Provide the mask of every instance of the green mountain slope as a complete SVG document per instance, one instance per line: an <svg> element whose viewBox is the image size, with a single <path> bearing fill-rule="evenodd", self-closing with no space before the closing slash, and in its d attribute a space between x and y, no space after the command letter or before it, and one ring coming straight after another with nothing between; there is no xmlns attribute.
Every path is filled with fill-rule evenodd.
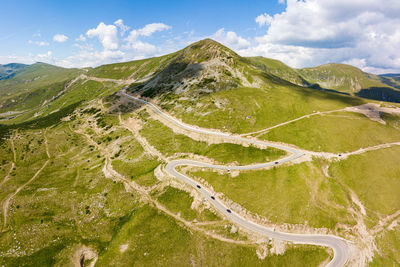
<svg viewBox="0 0 400 267"><path fill-rule="evenodd" d="M20 71L22 71L28 65L16 63L8 63L10 64L1 65L0 63L0 80L7 79L12 77L17 73Z"/></svg>
<svg viewBox="0 0 400 267"><path fill-rule="evenodd" d="M43 63L36 63L25 67L17 73L11 78L0 81L0 112L29 110L39 106L59 93L69 81L82 72L81 70L75 69L67 69Z"/></svg>
<svg viewBox="0 0 400 267"><path fill-rule="evenodd" d="M95 263L100 266L167 266L171 265L188 266L322 266L332 259L332 251L323 247L287 243L252 234L236 226L200 195L165 172L167 163L179 158L218 164L241 165L280 160L287 155L283 150L249 145L228 138L220 140L206 134L193 133L165 120L152 110L128 98L118 91L127 86L128 92L151 101L172 116L191 125L210 128L255 139L276 142L289 147L303 149L305 155L297 160L263 169L231 171L186 166L177 168L208 189L236 212L274 229L287 232L329 234L345 238L362 251L360 257L367 255L359 265L394 266L400 263L400 240L399 168L400 116L396 104L383 102L366 107L362 115L359 108L345 109L369 102L358 96L395 101L399 79L396 75L374 76L349 65L333 64L299 70L291 68L280 61L258 57L242 57L228 48L210 39L204 39L174 53L159 57L82 69L66 69L41 63L26 66L10 65L7 70L10 76L0 82L0 264L6 266L85 266ZM373 111L378 107L387 109L383 111Z"/></svg>

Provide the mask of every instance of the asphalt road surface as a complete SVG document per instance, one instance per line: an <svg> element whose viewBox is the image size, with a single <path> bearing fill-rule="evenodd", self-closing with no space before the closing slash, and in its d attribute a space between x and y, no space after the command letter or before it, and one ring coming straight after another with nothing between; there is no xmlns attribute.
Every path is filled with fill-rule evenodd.
<svg viewBox="0 0 400 267"><path fill-rule="evenodd" d="M240 137L231 135L227 133L220 132L194 127L181 122L167 114L163 112L157 107L151 103L142 99L134 97L126 93L126 87L120 92L125 96L129 98L145 104L151 107L156 113L178 126L189 131L223 137L227 139L265 146L273 147L288 152L288 156L273 162L240 166L215 165L191 160L174 160L169 162L166 167L166 171L171 175L181 181L191 186L201 193L205 199L211 203L216 209L231 221L241 227L245 228L261 235L279 240L292 242L298 244L309 244L329 247L333 249L334 253L334 258L326 265L330 267L344 266L349 257L349 246L346 240L336 236L330 235L304 234L298 234L279 232L246 219L231 210L216 198L212 199L212 193L197 182L190 178L180 173L176 169L177 166L194 166L225 170L251 170L264 168L272 166L276 166L296 159L304 155L300 150L288 146Z"/></svg>

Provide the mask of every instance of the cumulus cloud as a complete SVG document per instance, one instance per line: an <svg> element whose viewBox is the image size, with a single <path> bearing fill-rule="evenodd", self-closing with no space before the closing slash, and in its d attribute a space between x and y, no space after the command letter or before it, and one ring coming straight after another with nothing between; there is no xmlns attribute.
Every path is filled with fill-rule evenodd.
<svg viewBox="0 0 400 267"><path fill-rule="evenodd" d="M80 42L85 42L86 41L86 37L82 34L81 33L79 37L75 39L75 41Z"/></svg>
<svg viewBox="0 0 400 267"><path fill-rule="evenodd" d="M263 25L269 22L269 26L264 36L254 38L257 44L240 52L245 55L261 54L265 56L273 56L280 59L293 66L298 67L321 64L328 62L359 62L363 70L371 69L377 72L384 72L388 69L396 69L400 71L400 22L400 2L395 0L387 0L384 5L380 0L338 0L334 1L328 0L288 0L284 11L272 16L265 13L256 18L256 22ZM289 58L288 54L294 56Z"/></svg>
<svg viewBox="0 0 400 267"><path fill-rule="evenodd" d="M130 27L124 24L122 19L119 19L113 23L118 26L121 32L120 33L122 37L130 28Z"/></svg>
<svg viewBox="0 0 400 267"><path fill-rule="evenodd" d="M42 41L35 41L29 40L28 43L31 44L37 45L40 46L48 46L49 44L48 42Z"/></svg>
<svg viewBox="0 0 400 267"><path fill-rule="evenodd" d="M238 36L235 32L231 31L227 31L226 32L224 28L222 28L212 35L212 38L233 49L242 49L246 48L250 46L250 42L242 37Z"/></svg>
<svg viewBox="0 0 400 267"><path fill-rule="evenodd" d="M271 23L273 18L268 14L266 13L260 15L255 18L256 23L261 27L262 26L266 26L270 24Z"/></svg>
<svg viewBox="0 0 400 267"><path fill-rule="evenodd" d="M119 41L117 27L114 25L107 25L102 22L95 28L91 29L87 31L86 35L90 38L92 38L97 37L105 50L113 50L118 49L119 45Z"/></svg>
<svg viewBox="0 0 400 267"><path fill-rule="evenodd" d="M126 39L129 42L133 42L140 36L144 36L148 37L152 35L153 33L170 29L172 27L171 26L161 23L152 23L144 26L143 28L139 29L132 30L129 35Z"/></svg>
<svg viewBox="0 0 400 267"><path fill-rule="evenodd" d="M144 42L141 37L145 38L153 35L154 33L167 30L171 28L171 26L161 23L154 23L148 24L141 28L130 30L128 37L126 34L130 28L129 26L125 25L122 19L118 19L112 24L99 23L96 28L89 29L86 33L87 39L83 34L74 40L77 42L72 45L78 50L72 55L63 59L56 60L56 63L61 66L68 67L76 67L97 66L103 64L139 59L159 54L161 51L158 47L148 42ZM100 51L93 46L91 41L87 38L98 40L102 45L102 50Z"/></svg>
<svg viewBox="0 0 400 267"><path fill-rule="evenodd" d="M67 41L68 39L68 37L66 35L62 34L57 34L53 36L53 41L61 43Z"/></svg>

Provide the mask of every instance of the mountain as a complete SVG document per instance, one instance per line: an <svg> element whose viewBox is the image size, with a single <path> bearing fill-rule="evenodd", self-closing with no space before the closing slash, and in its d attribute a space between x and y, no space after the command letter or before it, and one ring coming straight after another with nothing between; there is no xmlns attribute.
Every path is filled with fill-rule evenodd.
<svg viewBox="0 0 400 267"><path fill-rule="evenodd" d="M354 66L343 64L335 64L332 63L310 68L299 69L298 72L304 79L318 88L326 89L330 89L366 98L394 102L400 102L400 96L399 85L391 78L387 78L364 72Z"/></svg>
<svg viewBox="0 0 400 267"><path fill-rule="evenodd" d="M233 219L238 213L246 220L282 232L309 234L327 235L325 240L339 240L340 247L349 251L348 266L397 266L400 262L400 229L399 225L400 195L399 141L400 137L400 106L397 102L397 75L375 76L348 65L328 64L312 68L294 69L277 60L260 57L243 57L214 40L205 39L165 56L82 69L68 69L41 63L29 65L7 64L7 79L0 80L0 266L94 266L171 266L292 266L322 266L333 260L346 258L346 253L315 244L315 240L302 236L312 246L273 239L238 224ZM133 100L132 95L151 102L153 106ZM172 170L176 171L192 180L190 185ZM219 200L228 208L216 209L214 205Z"/></svg>
<svg viewBox="0 0 400 267"><path fill-rule="evenodd" d="M20 71L26 67L28 65L17 63L8 63L10 64L1 65L0 63L0 80L2 80L7 79L12 77L19 71Z"/></svg>

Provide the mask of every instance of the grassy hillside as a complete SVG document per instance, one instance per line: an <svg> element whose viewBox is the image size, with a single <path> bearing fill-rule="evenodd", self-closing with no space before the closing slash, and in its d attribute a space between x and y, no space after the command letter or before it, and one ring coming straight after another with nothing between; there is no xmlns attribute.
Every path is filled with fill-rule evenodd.
<svg viewBox="0 0 400 267"><path fill-rule="evenodd" d="M122 79L134 79L139 80L156 72L163 69L168 62L173 58L174 54L172 54L159 57L157 57L146 59L127 62L103 65L90 70L87 73L88 76L92 76L101 78Z"/></svg>
<svg viewBox="0 0 400 267"><path fill-rule="evenodd" d="M8 63L10 64L1 65L0 63L0 80L8 79L12 77L17 73L23 70L28 65L16 63Z"/></svg>
<svg viewBox="0 0 400 267"><path fill-rule="evenodd" d="M336 153L356 150L365 147L388 143L395 142L400 140L400 132L397 128L390 125L386 125L373 121L361 114L349 112L338 112L322 115L318 115L291 123L274 129L263 135L259 138L276 141L281 141L286 143L290 143L305 149L315 151L336 152Z"/></svg>
<svg viewBox="0 0 400 267"><path fill-rule="evenodd" d="M309 84L296 70L286 65L282 62L278 60L261 57L251 57L247 58L251 63L259 68L269 73L282 79L301 86L308 86Z"/></svg>
<svg viewBox="0 0 400 267"><path fill-rule="evenodd" d="M95 263L100 266L154 266L178 265L183 266L318 266L332 258L332 252L325 248L276 242L267 238L248 234L221 215L195 191L165 173L165 165L173 158L199 157L222 164L249 164L274 160L284 156L284 151L243 146L226 142L208 143L174 131L140 106L116 92L133 80L129 92L150 99L171 115L189 124L262 139L291 144L313 151L338 153L400 140L400 117L389 113L378 114L386 124L375 122L361 114L340 110L346 107L363 104L368 101L358 96L396 101L397 76L376 77L349 65L331 64L296 71L279 61L260 57L245 58L209 38L193 44L175 53L155 58L106 65L84 70L61 68L41 63L25 66L7 66L8 78L0 81L0 208L0 265L11 266L38 265L42 266L77 265ZM320 233L327 232L350 239L360 248L377 246L371 266L392 266L399 263L399 188L398 146L366 152L335 160L320 157L310 158L261 170L229 172L183 166L180 170L217 192L216 197L237 203L232 209L244 209L254 216L287 231ZM313 115L269 130L265 129L309 114ZM316 115L318 111L334 111L329 113ZM316 86L341 92L325 91ZM104 80L100 78L116 79L120 81Z"/></svg>
<svg viewBox="0 0 400 267"><path fill-rule="evenodd" d="M342 92L353 93L360 91L362 89L366 89L372 87L386 87L386 85L382 84L378 76L366 73L355 67L350 65L342 64L335 64L331 63L315 67L300 69L298 71L305 79L311 83L319 84L322 88L331 89L337 90Z"/></svg>
<svg viewBox="0 0 400 267"><path fill-rule="evenodd" d="M36 63L25 67L16 73L13 77L4 80L0 80L0 114L9 111L22 111L31 110L39 107L44 104L47 100L54 98L58 93L62 91L68 82L83 71L76 69L67 69L43 63Z"/></svg>

